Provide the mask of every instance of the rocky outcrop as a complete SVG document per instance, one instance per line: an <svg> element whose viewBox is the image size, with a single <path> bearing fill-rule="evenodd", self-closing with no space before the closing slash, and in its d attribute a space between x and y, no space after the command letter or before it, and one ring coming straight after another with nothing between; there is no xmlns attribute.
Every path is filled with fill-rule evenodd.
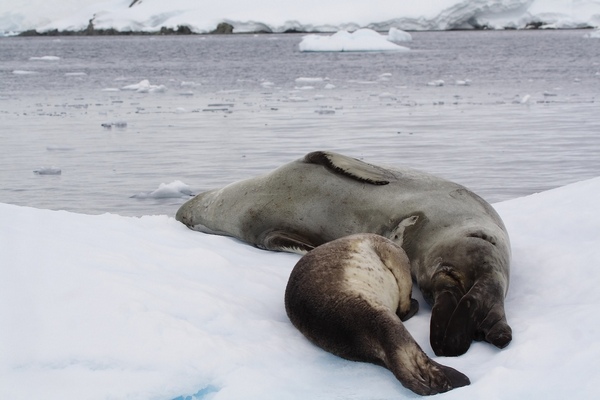
<svg viewBox="0 0 600 400"><path fill-rule="evenodd" d="M210 32L212 34L232 34L233 32L234 27L232 25L225 22L220 22L222 23L219 23L216 29Z"/></svg>

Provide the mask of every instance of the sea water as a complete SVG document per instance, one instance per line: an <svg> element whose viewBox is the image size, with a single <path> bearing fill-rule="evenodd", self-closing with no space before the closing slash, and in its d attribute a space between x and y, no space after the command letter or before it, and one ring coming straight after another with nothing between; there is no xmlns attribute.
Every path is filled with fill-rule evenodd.
<svg viewBox="0 0 600 400"><path fill-rule="evenodd" d="M93 214L109 212L123 215L172 214L192 194L269 171L314 150L334 150L375 164L414 167L466 185L492 203L530 194L600 175L600 40L584 38L585 31L551 31L414 32L410 52L302 53L297 49L303 35L154 36L0 38L0 202Z"/></svg>

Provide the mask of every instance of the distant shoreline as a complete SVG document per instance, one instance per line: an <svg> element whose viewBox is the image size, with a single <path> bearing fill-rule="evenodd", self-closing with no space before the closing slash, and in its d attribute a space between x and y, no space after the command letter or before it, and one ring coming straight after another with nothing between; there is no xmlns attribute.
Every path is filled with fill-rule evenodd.
<svg viewBox="0 0 600 400"><path fill-rule="evenodd" d="M156 36L179 35L224 35L265 34L322 34L335 33L335 30L329 31L307 31L292 29L281 32L275 32L268 30L247 31L236 33L233 25L224 22L219 24L213 31L202 33L193 32L190 27L183 25L173 28L162 27L158 30L154 31L120 31L114 28L104 29L95 29L91 21L86 29L74 31L68 30L60 31L56 29L39 33L36 29L26 30L15 35L5 36L5 37L63 36ZM457 28L446 30L447 32L458 31L480 31L491 30L495 31L510 30L508 31L520 30L524 31L531 30L586 30L595 29L595 27L590 25L570 28L556 28L542 22L537 22L528 24L522 28L506 27L502 29L494 29L487 26L477 26L470 29L461 29ZM428 32L428 30L404 30L410 32Z"/></svg>

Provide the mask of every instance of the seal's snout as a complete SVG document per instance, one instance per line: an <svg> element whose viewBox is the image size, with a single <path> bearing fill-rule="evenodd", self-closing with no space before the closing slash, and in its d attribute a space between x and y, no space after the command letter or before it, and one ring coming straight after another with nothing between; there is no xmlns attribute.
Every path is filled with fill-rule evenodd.
<svg viewBox="0 0 600 400"><path fill-rule="evenodd" d="M192 221L189 208L188 208L185 203L184 205L180 207L175 216L176 220L182 223L188 227L189 228L193 227L192 226Z"/></svg>
<svg viewBox="0 0 600 400"><path fill-rule="evenodd" d="M487 327L485 321L482 325L484 337L486 341L501 349L505 348L512 340L512 330L508 324L506 323L506 319L504 315L500 315L498 321L490 328Z"/></svg>

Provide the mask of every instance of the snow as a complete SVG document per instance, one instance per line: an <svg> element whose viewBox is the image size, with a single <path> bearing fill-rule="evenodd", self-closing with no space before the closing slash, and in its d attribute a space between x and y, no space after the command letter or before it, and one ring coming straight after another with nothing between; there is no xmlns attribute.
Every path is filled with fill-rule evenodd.
<svg viewBox="0 0 600 400"><path fill-rule="evenodd" d="M388 38L371 29L359 29L351 33L344 30L342 30L330 36L324 36L312 34L303 37L298 49L302 52L344 52L387 51L408 51L408 48L392 43Z"/></svg>
<svg viewBox="0 0 600 400"><path fill-rule="evenodd" d="M87 399L183 399L190 395L197 399L383 399L416 398L399 384L389 371L373 365L342 360L310 344L288 321L283 304L284 289L297 255L263 251L227 237L206 235L189 230L169 216L159 215L136 218L107 214L94 216L0 204L0 361L0 398ZM598 309L600 305L600 270L596 265L600 257L600 215L596 209L600 190L600 177L495 205L510 233L513 251L512 274L506 309L515 339L504 351L483 343L475 343L465 355L455 358L434 357L428 342L429 309L421 299L421 311L405 325L425 351L437 361L456 368L470 377L472 385L438 396L445 399L483 398L490 399L542 398L547 399L588 399L597 397L597 360L600 356Z"/></svg>
<svg viewBox="0 0 600 400"><path fill-rule="evenodd" d="M465 29L482 26L494 29L513 28L524 28L531 23L540 23L551 28L577 28L600 25L600 2L596 0L432 0L416 2L399 2L395 0L374 0L367 2L360 0L307 0L300 2L293 0L279 0L275 8L271 1L261 0L249 2L245 0L212 0L199 3L195 0L140 0L130 7L132 0L62 0L51 2L44 0L22 0L18 2L0 1L0 32L6 35L32 29L40 31L59 30L86 30L91 20L96 29L115 29L121 31L136 31L157 32L163 27L176 29L180 26L186 26L198 34L213 31L221 21L233 25L235 33L264 31L281 32L292 30L307 32L334 32L340 30L354 30L363 27L384 31L394 28L406 30L432 30Z"/></svg>

